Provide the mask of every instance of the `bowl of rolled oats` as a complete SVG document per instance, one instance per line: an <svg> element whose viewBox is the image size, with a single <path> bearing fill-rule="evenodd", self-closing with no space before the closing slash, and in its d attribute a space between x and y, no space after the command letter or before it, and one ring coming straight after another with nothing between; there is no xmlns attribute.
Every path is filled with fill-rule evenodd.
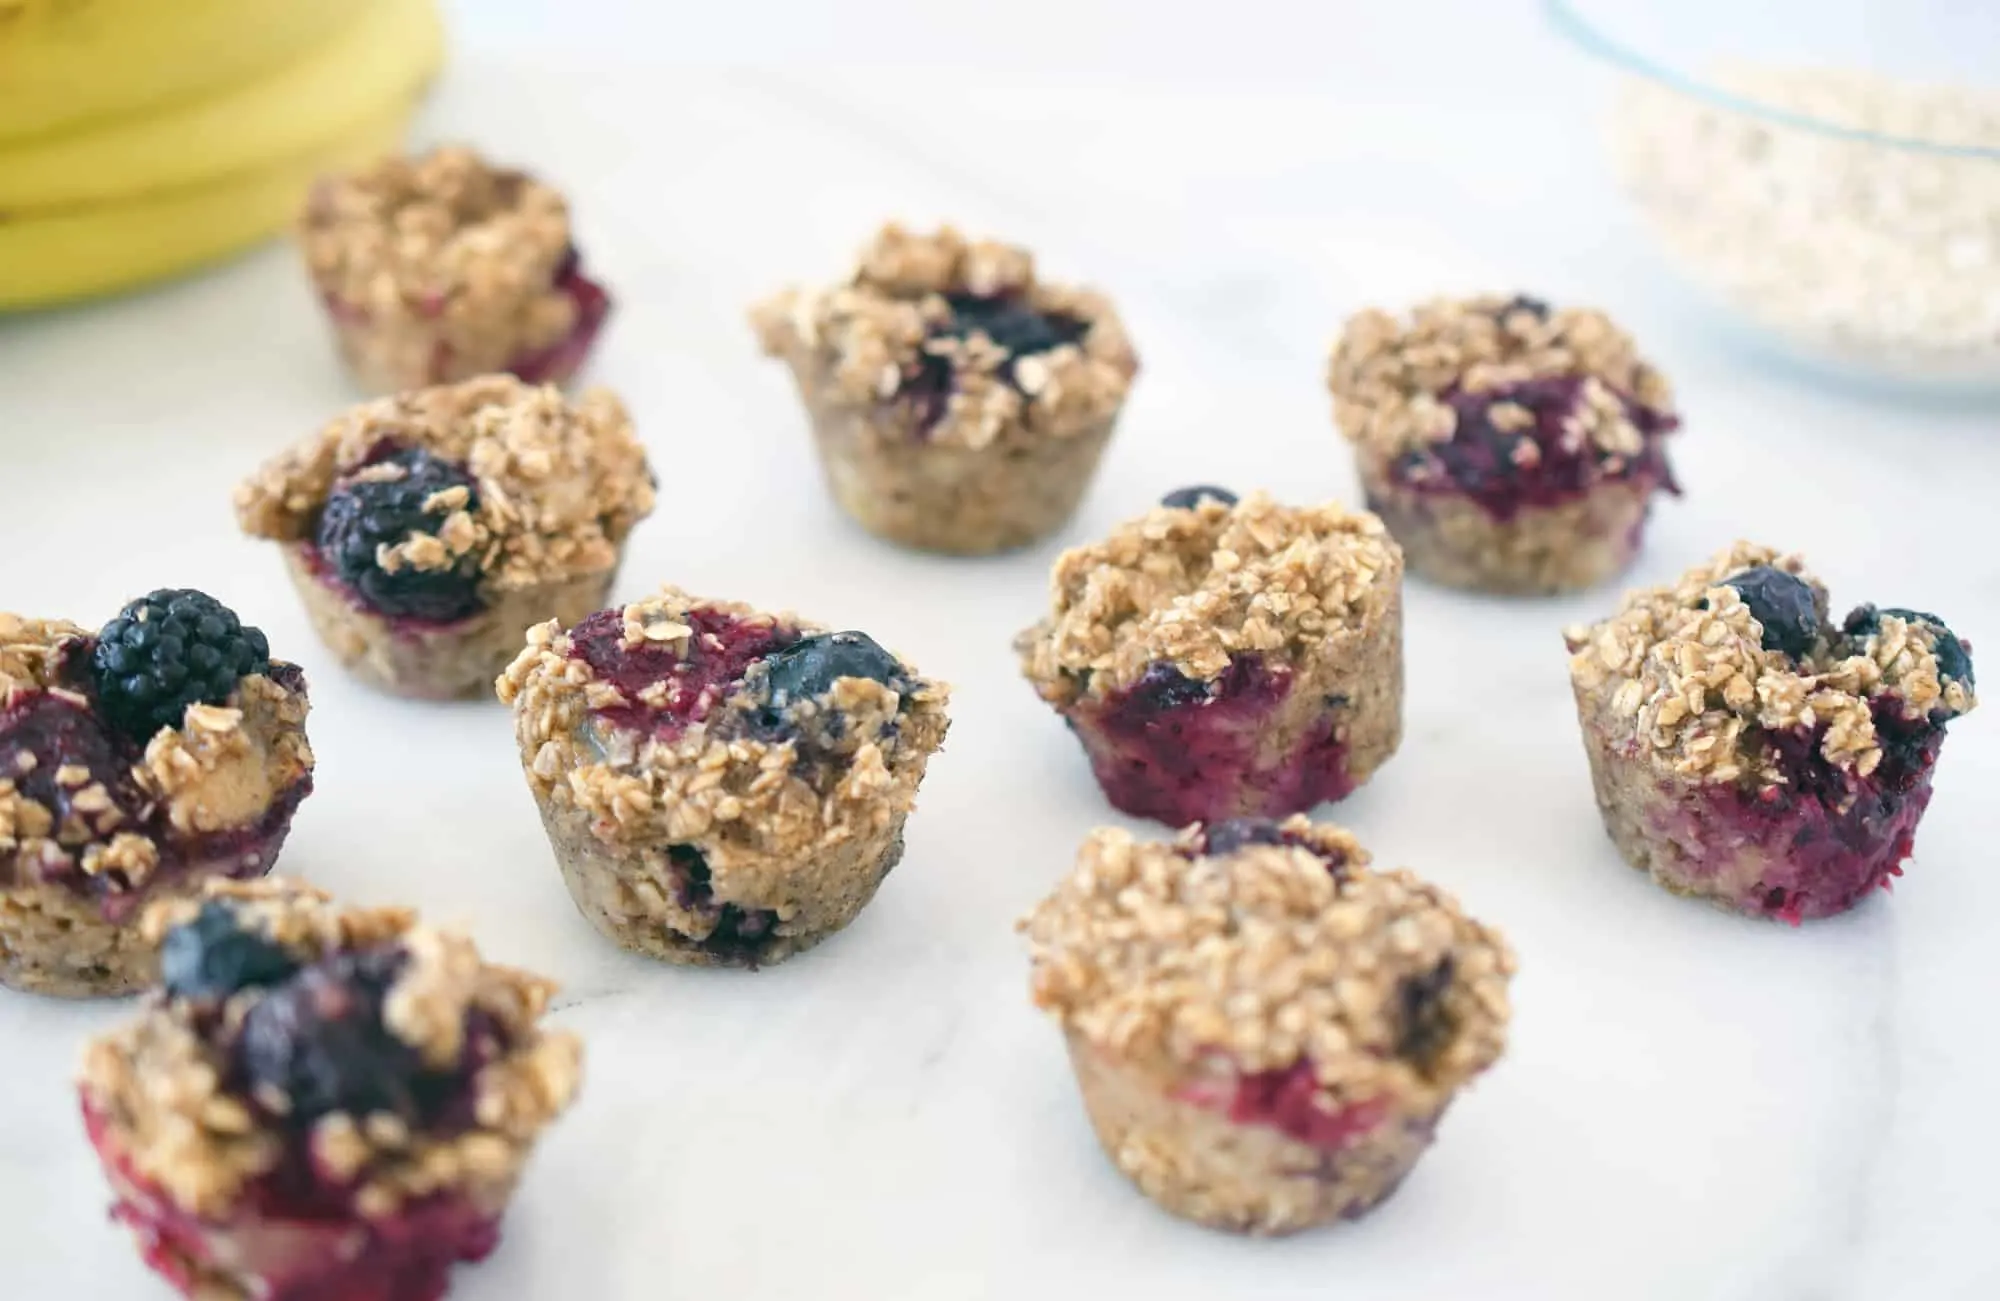
<svg viewBox="0 0 2000 1301"><path fill-rule="evenodd" d="M1795 358L1842 377L1938 390L2000 392L2000 81L2000 29L1988 7L1947 0L1827 0L1751 6L1708 0L1665 6L1597 0L1544 0L1553 24L1576 45L1614 66L1619 82L1606 127L1616 181L1680 278Z"/></svg>

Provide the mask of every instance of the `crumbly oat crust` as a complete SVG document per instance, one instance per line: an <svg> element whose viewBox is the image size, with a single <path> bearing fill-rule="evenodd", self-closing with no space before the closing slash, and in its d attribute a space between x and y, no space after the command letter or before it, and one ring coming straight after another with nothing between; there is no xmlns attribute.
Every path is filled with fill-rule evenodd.
<svg viewBox="0 0 2000 1301"><path fill-rule="evenodd" d="M655 505L655 484L628 414L608 390L589 390L572 404L553 386L531 386L506 375L490 375L361 404L269 463L236 491L236 510L245 533L284 542L307 542L334 481L354 473L397 475L395 465L363 468L379 447L421 448L466 467L478 486L478 509L455 511L434 538L412 539L385 566L404 563L421 568L449 568L467 554L479 557L482 593L491 605L504 594L614 571L624 539Z"/></svg>
<svg viewBox="0 0 2000 1301"><path fill-rule="evenodd" d="M924 356L945 358L953 371L952 393L942 417L928 430L884 430L938 446L985 448L1007 436L1063 439L1105 428L1122 404L1138 363L1111 302L1096 292L1039 280L1029 251L997 242L968 240L951 226L923 235L890 223L864 248L850 280L826 290L789 290L753 309L753 321L767 354L790 362L803 383L811 375L823 402L873 412L894 403ZM1089 327L1078 342L1016 360L982 333L967 339L928 336L951 317L945 294L1019 297L1037 311L1070 317Z"/></svg>
<svg viewBox="0 0 2000 1301"><path fill-rule="evenodd" d="M1158 507L1116 529L1105 541L1064 552L1051 574L1052 612L1015 642L1024 672L1044 698L1059 707L1133 685L1152 663L1166 661L1195 681L1211 681L1228 668L1232 654L1256 651L1274 665L1303 671L1338 649L1341 633L1386 619L1399 607L1402 554L1375 516L1330 505L1293 508L1256 492L1232 507L1208 497L1192 508Z"/></svg>
<svg viewBox="0 0 2000 1301"><path fill-rule="evenodd" d="M669 847L690 846L706 861L713 901L777 913L776 938L758 960L773 962L809 946L852 920L901 853L901 830L931 755L942 745L949 688L914 675L907 694L865 679L841 678L829 699L841 721L815 733L816 704L801 701L802 731L796 739L768 740L741 726L748 701L726 693L704 702L704 714L671 738L594 720L593 711L661 703L657 689L631 702L572 653L568 632L553 622L529 630L527 647L495 684L500 698L513 707L524 771L581 907L615 941L651 955L679 962L708 962L697 947L718 925L713 910L695 909L681 895ZM697 609L724 614L748 627L785 627L807 636L825 630L787 615L771 615L738 603L706 601L670 587L622 609L627 645L672 644L695 636L689 617Z"/></svg>
<svg viewBox="0 0 2000 1301"><path fill-rule="evenodd" d="M355 1209L369 1218L390 1215L405 1202L448 1191L494 1213L504 1206L537 1134L572 1101L579 1079L580 1047L573 1036L536 1027L554 987L540 978L482 962L471 940L420 926L406 909L342 909L318 891L289 881L211 882L204 897L232 901L239 915L305 962L390 942L400 942L410 957L391 989L383 1014L388 1029L435 1066L456 1062L466 1015L475 1009L493 1020L511 1045L507 1054L478 1068L469 1125L449 1133L415 1133L397 1116L332 1113L316 1121L309 1137L315 1157L332 1175L356 1181ZM157 994L137 1020L89 1044L79 1081L87 1108L103 1119L112 1147L185 1212L220 1221L243 1211L238 1198L247 1185L279 1164L286 1140L258 1110L284 1112L283 1096L240 1097L228 1090L226 1066L198 1029L188 1002ZM183 899L151 909L143 925L152 941L196 913L198 902ZM231 996L223 1018L241 1017L256 990Z"/></svg>
<svg viewBox="0 0 2000 1301"><path fill-rule="evenodd" d="M1613 457L1637 454L1642 440L1618 398L1620 393L1662 413L1672 411L1671 391L1661 374L1640 358L1631 339L1600 311L1572 308L1541 314L1498 295L1460 300L1435 300L1418 306L1406 321L1375 308L1351 318L1332 352L1328 375L1338 427L1368 455L1387 461L1453 437L1456 415L1439 397L1454 386L1472 392L1488 391L1543 377L1581 374L1587 380L1576 416L1582 436ZM1492 412L1497 424L1510 419L1506 403ZM1512 418L1528 423L1533 419L1524 408L1514 407Z"/></svg>
<svg viewBox="0 0 2000 1301"><path fill-rule="evenodd" d="M340 322L350 322L357 339L350 358L373 385L391 388L506 369L514 358L561 341L577 324L578 304L556 282L573 243L567 202L554 189L520 171L498 168L465 147L444 147L421 156L389 158L364 171L325 182L311 196L301 222L301 241L310 276ZM451 375L433 374L440 355L448 360Z"/></svg>
<svg viewBox="0 0 2000 1301"><path fill-rule="evenodd" d="M1762 734L1826 726L1819 751L1834 766L1867 777L1882 759L1871 707L1879 699L1891 700L1904 718L1963 715L1977 704L1970 684L1940 676L1932 628L1883 616L1877 633L1856 640L1826 626L1827 592L1795 556L1740 541L1667 585L1633 592L1618 613L1601 623L1566 630L1572 680L1587 715L1596 713L1636 739L1645 763L1658 773L1688 779L1769 787L1784 781ZM1814 592L1823 627L1818 642L1801 661L1763 647L1761 629L1737 592L1722 583L1757 565L1770 565L1804 579Z"/></svg>
<svg viewBox="0 0 2000 1301"><path fill-rule="evenodd" d="M1409 1112L1431 1112L1501 1055L1509 1013L1506 985L1516 963L1500 934L1466 917L1449 894L1405 871L1376 872L1348 832L1297 816L1282 825L1312 847L1252 844L1215 857L1199 852L1199 828L1172 842L1139 842L1122 829L1099 829L1083 843L1074 872L1022 923L1033 947L1033 998L1075 1036L1125 1062L1173 1078L1280 1070L1309 1060L1324 1097L1335 1106L1390 1099ZM1453 1032L1421 1066L1397 1054L1397 990L1403 980L1426 977L1449 959L1453 976L1443 995Z"/></svg>

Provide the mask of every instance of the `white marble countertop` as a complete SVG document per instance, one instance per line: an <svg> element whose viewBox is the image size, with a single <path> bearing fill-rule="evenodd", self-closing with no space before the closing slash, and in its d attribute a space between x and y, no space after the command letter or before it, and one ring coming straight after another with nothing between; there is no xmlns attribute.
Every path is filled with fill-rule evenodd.
<svg viewBox="0 0 2000 1301"><path fill-rule="evenodd" d="M1319 381L1324 344L1353 308L1485 285L1605 303L1677 381L1689 420L1675 453L1688 495L1660 509L1637 579L1657 581L1742 533L1806 552L1844 601L1872 598L1942 612L1982 646L2000 647L1999 415L1817 390L1738 351L1662 279L1606 182L1587 120L1595 78L1518 3L1229 7L1023 1L982 20L954 5L777 6L777 15L622 16L618 5L482 5L425 125L551 172L573 193L590 254L623 303L592 372L633 404L662 477L661 510L637 535L621 596L663 580L865 628L957 686L954 732L925 787L904 864L849 934L760 975L671 971L613 953L574 913L548 855L498 706L426 707L383 700L340 676L312 639L271 552L236 537L227 505L232 481L349 400L289 255L280 249L132 301L0 325L1 607L95 621L153 585L198 585L225 597L311 672L320 778L282 865L360 900L406 901L473 930L491 954L561 978L560 1021L589 1040L587 1093L538 1154L496 1258L458 1277L469 1300L1079 1297L1621 1298L1625 1301L1935 1301L2000 1296L1992 960L2000 882L1991 866L2000 723L1976 714L1952 733L1914 862L1895 895L1803 930L1743 921L1668 897L1620 863L1596 820L1557 632L1614 597L1509 604L1410 588L1408 734L1399 757L1337 812L1381 858L1437 877L1513 937L1523 958L1510 1054L1462 1100L1404 1191L1367 1221L1281 1242L1242 1242L1174 1222L1134 1193L1095 1148L1052 1029L1029 1008L1014 921L1066 867L1082 833L1110 818L1072 741L1016 676L1007 639L1037 613L1055 546L981 563L898 554L844 523L821 492L786 376L757 357L741 309L784 280L830 276L880 217L947 218L1036 245L1053 271L1099 282L1119 299L1147 366L1098 484L1064 541L1082 540L1190 480L1354 498ZM69 1078L81 1039L125 1010L0 996L0 1298L39 1301L164 1297L104 1215L107 1193L75 1119ZM700 71L693 60L754 54L761 39L780 57L756 71Z"/></svg>

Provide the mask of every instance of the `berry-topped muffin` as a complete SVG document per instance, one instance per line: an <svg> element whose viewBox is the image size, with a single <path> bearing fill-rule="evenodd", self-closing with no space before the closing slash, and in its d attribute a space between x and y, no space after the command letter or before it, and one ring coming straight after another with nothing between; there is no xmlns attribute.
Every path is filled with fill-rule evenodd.
<svg viewBox="0 0 2000 1301"><path fill-rule="evenodd" d="M454 1263L481 1260L497 1246L501 1218L539 1133L571 1103L579 1079L580 1049L574 1037L538 1026L554 986L538 977L484 963L471 940L419 925L408 910L343 908L303 885L274 881L211 884L202 897L155 906L144 923L162 953L164 985L133 1022L89 1044L79 1082L84 1122L116 1195L115 1216L132 1230L147 1263L187 1297L268 1301L434 1301L445 1294Z"/></svg>
<svg viewBox="0 0 2000 1301"><path fill-rule="evenodd" d="M981 554L1022 546L1051 534L1073 514L1096 469L1139 364L1110 301L1094 292L1039 280L1031 253L1015 246L966 239L951 227L920 235L891 224L874 237L848 281L821 291L789 290L755 309L753 319L766 353L789 364L808 412L830 489L840 506L869 531L903 545L948 553Z"/></svg>
<svg viewBox="0 0 2000 1301"><path fill-rule="evenodd" d="M1180 489L1100 543L1064 552L1053 569L1051 613L1017 640L1023 670L1039 694L1062 714L1082 744L1108 800L1123 812L1176 825L1243 815L1282 816L1346 796L1395 752L1402 730L1401 554L1376 517L1330 505L1293 508L1259 493L1241 501L1221 488Z"/></svg>
<svg viewBox="0 0 2000 1301"><path fill-rule="evenodd" d="M1122 830L1100 829L1085 840L1073 872L1024 923L1033 951L1032 997L1061 1023L1089 1117L1108 1156L1148 1197L1175 1214L1213 1227L1256 1234L1281 1234L1363 1214L1390 1195L1422 1154L1455 1093L1499 1059L1505 1044L1513 954L1500 934L1466 917L1451 896L1405 871L1368 871L1368 856L1343 829L1294 817L1283 822L1247 818L1191 827L1171 843L1139 842Z"/></svg>
<svg viewBox="0 0 2000 1301"><path fill-rule="evenodd" d="M1599 311L1552 308L1536 299L1495 297L1426 303L1404 319L1373 309L1351 319L1331 356L1330 381L1338 426L1356 446L1359 473L1370 504L1403 547L1412 571L1439 583L1506 594L1544 594L1590 587L1623 571L1636 555L1654 494L1676 491L1663 440L1679 424L1665 379L1638 355L1630 338Z"/></svg>
<svg viewBox="0 0 2000 1301"><path fill-rule="evenodd" d="M612 394L593 389L571 403L554 387L528 385L507 376L488 376L362 404L270 463L236 492L237 517L246 533L282 543L287 566L318 634L344 665L375 685L401 695L440 699L480 695L518 650L525 629L549 617L577 620L604 602L630 531L654 507L654 481L626 410Z"/></svg>
<svg viewBox="0 0 2000 1301"><path fill-rule="evenodd" d="M308 271L330 318L341 355L360 386L379 395L506 371L530 383L565 383L580 369L610 312L611 301L604 289L583 273L567 203L554 189L523 172L497 167L463 147L446 147L417 158L389 158L366 170L322 182L313 190L303 218L301 238Z"/></svg>
<svg viewBox="0 0 2000 1301"><path fill-rule="evenodd" d="M295 665L271 660L266 636L213 598L194 590L160 590L130 603L95 635L70 623L0 613L0 985L72 998L124 994L154 983L158 958L136 924L143 905L192 895L213 877L258 877L272 869L298 806L312 790L313 757L303 727L309 709L304 676Z"/></svg>
<svg viewBox="0 0 2000 1301"><path fill-rule="evenodd" d="M1826 590L1796 558L1741 541L1669 585L1635 592L1609 620L1566 632L1572 679L1597 797L1610 836L1626 859L1673 892L1704 897L1747 914L1796 922L1843 912L1899 874L1932 791L1932 776L1947 725L1976 704L1969 648L1934 614L1865 605L1832 623Z"/></svg>
<svg viewBox="0 0 2000 1301"><path fill-rule="evenodd" d="M744 605L700 600L668 586L653 598L598 612L566 629L556 621L530 630L527 647L496 684L501 699L513 705L523 767L567 884L581 911L607 937L628 950L677 964L757 967L780 961L820 942L853 920L903 854L903 829L928 762L945 737L947 692L860 632L829 632L788 616L759 613Z"/></svg>

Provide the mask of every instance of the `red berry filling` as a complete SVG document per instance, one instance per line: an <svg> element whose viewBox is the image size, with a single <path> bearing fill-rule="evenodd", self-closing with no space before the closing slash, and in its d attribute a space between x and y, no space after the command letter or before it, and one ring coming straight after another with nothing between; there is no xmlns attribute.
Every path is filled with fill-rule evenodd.
<svg viewBox="0 0 2000 1301"><path fill-rule="evenodd" d="M124 832L143 836L154 842L159 857L145 883L149 887L192 870L230 877L259 877L274 863L298 806L313 788L309 774L279 794L255 824L199 835L176 833L162 808L146 797L131 775L146 747L125 732L108 726L93 703L96 689L86 671L96 643L88 639L74 648L65 664L66 694L42 691L19 692L0 713L0 778L13 781L17 792L52 812L51 838L72 852ZM0 856L0 887L25 879L57 883L95 896L106 921L122 922L149 897L116 869L90 875L78 863L57 858L35 863L17 855ZM273 664L264 670L274 681L293 691L303 690L303 673L295 664ZM97 808L94 792L103 789L109 808ZM79 810L78 800L94 807Z"/></svg>
<svg viewBox="0 0 2000 1301"><path fill-rule="evenodd" d="M1705 790L1697 806L1676 810L1666 831L1684 845L1737 852L1752 846L1768 857L1769 867L1747 896L1735 901L1746 911L1794 922L1842 913L1877 888L1886 888L1911 852L1916 828L1932 794L1931 776L1945 733L1940 722L1904 719L1893 699L1878 698L1871 709L1883 756L1877 768L1865 777L1830 763L1820 751L1825 727L1774 734L1768 740L1787 782L1754 793L1730 786ZM1693 873L1701 871L1698 853Z"/></svg>
<svg viewBox="0 0 2000 1301"><path fill-rule="evenodd" d="M774 624L747 623L721 611L698 607L681 616L693 634L675 641L647 641L627 646L623 610L615 607L588 616L569 632L570 656L589 665L599 680L616 687L626 700L624 704L593 711L604 724L670 740L705 718L751 665L799 641L797 631Z"/></svg>
<svg viewBox="0 0 2000 1301"><path fill-rule="evenodd" d="M573 377L590 354L614 304L605 288L581 272L579 251L572 245L565 253L552 279L552 286L574 303L575 319L569 330L555 341L519 354L501 369L528 383L563 383ZM320 298L330 318L342 329L361 330L371 324L368 309L327 292ZM449 344L439 339L430 350L429 369L431 382L445 382L454 372L455 354ZM417 302L418 314L431 319L441 315L447 302L434 293Z"/></svg>
<svg viewBox="0 0 2000 1301"><path fill-rule="evenodd" d="M1288 1068L1240 1075L1227 1114L1234 1123L1270 1126L1298 1141L1325 1151L1336 1151L1379 1125L1389 1112L1388 1102L1374 1098L1329 1111L1319 1096L1319 1087L1312 1061L1302 1059Z"/></svg>
<svg viewBox="0 0 2000 1301"><path fill-rule="evenodd" d="M933 329L928 338L966 340L977 332L1007 355L997 372L1004 383L1015 384L1015 366L1020 357L1036 355L1082 339L1090 327L1086 322L1061 314L1038 311L1017 295L986 297L961 292L945 295L951 314L948 322ZM897 396L912 406L920 433L929 434L943 418L957 385L957 365L950 356L923 351L904 376Z"/></svg>
<svg viewBox="0 0 2000 1301"><path fill-rule="evenodd" d="M611 311L612 299L601 285L581 274L579 253L573 246L567 251L553 283L575 304L576 319L568 333L556 342L516 357L504 368L526 383L564 383L579 371L592 349Z"/></svg>
<svg viewBox="0 0 2000 1301"><path fill-rule="evenodd" d="M1391 470L1396 482L1416 492L1467 496L1500 522L1510 520L1525 510L1557 506L1579 498L1601 482L1625 482L1678 492L1664 449L1664 437L1678 425L1678 418L1619 394L1626 416L1641 434L1641 450L1629 456L1611 452L1592 441L1576 418L1585 383L1582 376L1552 376L1474 393L1454 386L1439 396L1457 417L1454 433L1448 440L1405 454ZM1493 407L1505 403L1527 410L1531 423L1509 431L1493 421Z"/></svg>
<svg viewBox="0 0 2000 1301"><path fill-rule="evenodd" d="M104 1118L86 1104L83 1115L89 1136L119 1191L114 1216L133 1230L147 1264L187 1296L218 1277L253 1283L263 1301L435 1301L446 1294L452 1264L482 1260L498 1245L499 1219L459 1196L439 1195L407 1204L390 1217L368 1220L328 1205L326 1200L289 1196L275 1180L254 1184L243 1209L227 1220L209 1222L180 1209L157 1187L139 1175L126 1154L110 1143Z"/></svg>
<svg viewBox="0 0 2000 1301"><path fill-rule="evenodd" d="M1219 678L1209 683L1191 680L1167 663L1154 664L1135 685L1069 716L1108 800L1121 811L1176 826L1246 816L1274 817L1300 812L1351 793L1354 784L1347 772L1345 746L1336 739L1338 698L1328 700L1325 714L1289 754L1267 764L1260 753L1273 714L1285 703L1292 683L1289 671L1270 669L1259 655L1237 655Z"/></svg>

